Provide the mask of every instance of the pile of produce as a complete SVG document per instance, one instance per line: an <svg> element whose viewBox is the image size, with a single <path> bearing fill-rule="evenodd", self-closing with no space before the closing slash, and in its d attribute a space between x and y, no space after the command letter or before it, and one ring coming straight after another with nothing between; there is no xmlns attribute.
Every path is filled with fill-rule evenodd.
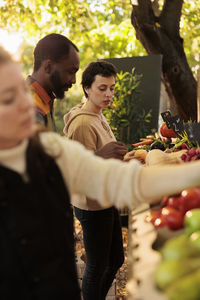
<svg viewBox="0 0 200 300"><path fill-rule="evenodd" d="M155 273L155 283L157 288L161 290L167 295L169 300L200 300L200 228L200 209L194 209L187 211L184 217L184 226L185 232L177 237L167 240L164 245L160 250L160 252L162 259L161 263L157 267Z"/></svg>
<svg viewBox="0 0 200 300"><path fill-rule="evenodd" d="M148 151L148 155L146 155L145 163L148 165L148 158L152 164L150 165L157 164L168 163L173 163L173 156L174 158L174 163L177 163L177 159L176 152L180 153L179 159L181 158L182 162L188 162L200 159L200 149L198 144L189 140L185 132L181 137L174 138L175 134L172 129L168 129L164 121L160 129L161 138L157 134ZM200 188L190 188L192 189L183 190L180 194L171 196L165 197L161 200L161 204L160 209L152 210L148 219L157 228L167 226L171 230L175 230L183 228L184 221L184 217L187 211L196 208L200 208ZM150 151L153 144L158 142L159 139L161 144L165 147L165 151L158 151L162 148ZM170 154L168 157L168 152Z"/></svg>
<svg viewBox="0 0 200 300"><path fill-rule="evenodd" d="M139 142L134 144L133 145L134 149L144 149L148 151L155 149L159 149L163 151L164 151L167 149L173 148L173 147L175 144L175 140L178 138L172 129L168 129L166 124L164 121L160 128L160 134L157 132L156 131L154 135L149 135L145 137L147 138L141 138Z"/></svg>
<svg viewBox="0 0 200 300"><path fill-rule="evenodd" d="M193 148L188 150L187 149L186 153L182 154L181 158L184 162L188 162L193 161L200 159L200 149L198 148L194 149L196 148Z"/></svg>
<svg viewBox="0 0 200 300"><path fill-rule="evenodd" d="M161 202L161 208L157 209L151 210L150 215L147 219L147 221L151 222L156 228L158 228L166 226L171 230L177 230L183 228L185 214L188 211L195 208L200 208L200 188L190 188L192 189L187 189L182 191L180 194L172 196L168 196L164 197L163 198Z"/></svg>
<svg viewBox="0 0 200 300"><path fill-rule="evenodd" d="M200 159L200 150L199 145L195 142L188 139L186 132L184 132L178 137L172 129L168 129L166 124L167 123L163 122L160 128L160 133L157 132L151 135L146 136L145 138L141 138L139 142L132 144L133 148L131 152L129 152L125 158L125 160L129 160L131 158L136 158L140 160L145 163L145 159L148 152L157 149L162 151L166 153L171 153L180 151L185 150L184 154L182 154L181 159L185 162L187 162ZM139 156L142 155L142 158Z"/></svg>
<svg viewBox="0 0 200 300"><path fill-rule="evenodd" d="M162 259L155 272L155 283L157 288L165 293L169 300L200 300L200 187L183 190L180 194L162 197L159 207L151 210L146 220L154 225L158 232L158 236L163 231L177 236L171 239L168 239L159 251ZM138 143L133 144L132 157L141 160L147 165L152 165L168 163L188 163L200 159L200 148L198 143L189 140L185 131L181 135L177 136L172 129L168 129L164 122L160 129L160 133L156 133L140 140ZM180 233L179 229L182 229Z"/></svg>

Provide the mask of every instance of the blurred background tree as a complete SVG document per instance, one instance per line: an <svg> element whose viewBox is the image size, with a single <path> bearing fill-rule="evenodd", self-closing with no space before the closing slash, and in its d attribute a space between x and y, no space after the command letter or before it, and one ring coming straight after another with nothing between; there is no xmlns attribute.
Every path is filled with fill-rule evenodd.
<svg viewBox="0 0 200 300"><path fill-rule="evenodd" d="M194 49L198 45L199 48L199 31L198 18L200 11L200 5L199 1L177 0L132 0L132 8L131 21L136 31L136 35L146 50L148 54L163 54L162 69L162 79L171 101L185 121L192 119L193 121L197 120L197 83L191 68L190 63L192 64L199 63L199 58ZM196 37L198 37L195 42L192 40ZM187 32L190 27L191 33ZM188 40L190 40L190 44L187 44ZM184 43L184 39L185 37L186 43ZM185 27L187 23L188 28ZM191 55L189 54L192 49Z"/></svg>
<svg viewBox="0 0 200 300"><path fill-rule="evenodd" d="M159 15L155 14L156 9L161 11L163 7L170 2L175 2L179 4L179 8L178 12L181 16L179 24L180 28L180 35L182 38L187 61L192 72L195 78L199 62L200 38L200 28L198 18L200 14L200 0L178 0L174 1L164 0L84 0L69 1L62 0L2 0L0 3L0 28L5 30L9 33L17 33L22 40L19 50L19 54L23 67L25 77L32 72L32 65L33 59L32 55L33 49L38 40L45 35L54 32L60 33L69 37L80 49L81 67L77 77L77 84L67 94L67 98L61 103L57 101L55 106L56 118L60 133L62 133L62 117L72 105L82 100L83 95L80 85L80 75L83 69L91 60L114 57L140 56L149 53L141 42L136 37L136 32L131 22L131 14L133 10L141 7L150 7L154 13L154 21L155 28L159 28L163 26L159 21ZM12 40L10 50L16 48ZM6 41L1 39L0 35L0 42L3 43ZM180 11L181 4L183 4L182 10ZM194 96L192 100L194 103Z"/></svg>

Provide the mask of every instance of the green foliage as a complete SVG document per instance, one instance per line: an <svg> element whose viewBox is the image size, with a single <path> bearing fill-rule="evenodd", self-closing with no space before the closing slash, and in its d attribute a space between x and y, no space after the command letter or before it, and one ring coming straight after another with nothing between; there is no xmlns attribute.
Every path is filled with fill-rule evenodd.
<svg viewBox="0 0 200 300"><path fill-rule="evenodd" d="M125 20L118 26L106 23L99 28L96 28L90 31L85 35L85 39L80 48L81 61L84 66L89 61L99 58L100 59L118 57L126 57L136 55L144 55L144 50L141 45L133 34L132 30L133 30L132 26L128 20ZM91 40L93 41L91 44Z"/></svg>
<svg viewBox="0 0 200 300"><path fill-rule="evenodd" d="M115 93L113 101L110 107L106 108L104 111L105 116L109 123L111 128L116 136L117 140L121 141L130 146L133 143L138 141L142 137L146 136L149 130L148 125L150 123L151 115L151 111L147 112L141 107L141 100L140 96L139 85L142 79L142 75L135 73L133 68L132 73L126 72L122 72L118 73L116 78Z"/></svg>
<svg viewBox="0 0 200 300"><path fill-rule="evenodd" d="M0 27L9 31L16 31L22 34L25 41L33 46L39 39L46 34L53 32L61 33L66 35L75 42L80 49L81 62L84 67L88 62L97 58L119 57L144 55L146 52L136 38L130 19L132 8L130 0L78 0L74 1L58 0L2 0L0 3ZM200 46L200 28L199 24L200 6L200 0L184 0L180 28L181 35L184 40L184 46L188 61L193 72L196 72L199 65L200 58L199 54ZM160 6L163 4L164 0L159 0Z"/></svg>
<svg viewBox="0 0 200 300"><path fill-rule="evenodd" d="M130 0L78 0L74 1L58 0L2 0L0 3L0 28L4 29L11 32L18 32L23 36L24 42L21 47L21 60L25 76L31 73L32 69L33 53L33 49L37 41L45 35L54 32L60 33L69 37L78 47L80 51L81 65L81 69L92 60L114 57L122 57L141 56L146 54L146 52L136 37L134 29L131 23L131 16L132 6ZM200 56L200 28L199 24L200 6L200 0L184 0L180 28L181 35L184 40L184 47L188 62L194 74L199 66ZM63 102L56 103L56 113L59 106L62 115L70 103L74 104L74 99L70 91L66 94L70 98L67 103ZM57 123L62 124L62 120ZM143 117L145 120L145 111ZM164 0L159 3L163 4Z"/></svg>
<svg viewBox="0 0 200 300"><path fill-rule="evenodd" d="M180 28L181 35L184 40L184 47L188 62L193 72L196 73L197 69L199 68L200 58L199 54L200 52L200 28L199 24L200 8L200 1L198 0L197 1L185 0L184 3L182 13Z"/></svg>
<svg viewBox="0 0 200 300"><path fill-rule="evenodd" d="M0 26L12 31L15 27L17 31L24 32L25 37L31 37L34 33L37 37L55 31L59 33L63 32L70 23L70 30L75 31L79 31L88 29L89 22L82 22L82 18L92 20L89 16L89 6L87 1L78 0L74 1L56 0L10 0L4 2L0 7Z"/></svg>
<svg viewBox="0 0 200 300"><path fill-rule="evenodd" d="M138 55L144 55L145 51L142 46L136 38L131 24L130 15L132 7L129 0L117 0L113 1L105 0L98 1L94 0L79 0L75 1L57 0L8 0L0 4L0 27L11 32L16 31L21 34L26 42L34 46L39 39L45 35L54 32L60 33L67 36L79 47L82 67L92 60L99 58L118 57Z"/></svg>
<svg viewBox="0 0 200 300"><path fill-rule="evenodd" d="M20 50L21 61L23 72L25 76L25 77L30 74L32 73L33 65L33 49L35 48L26 42L24 42L21 46L19 52Z"/></svg>

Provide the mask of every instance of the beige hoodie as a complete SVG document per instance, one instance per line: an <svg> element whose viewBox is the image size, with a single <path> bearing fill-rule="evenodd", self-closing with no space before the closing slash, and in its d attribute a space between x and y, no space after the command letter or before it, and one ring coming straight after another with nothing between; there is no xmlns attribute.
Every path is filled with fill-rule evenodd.
<svg viewBox="0 0 200 300"><path fill-rule="evenodd" d="M116 141L113 133L110 128L108 123L103 115L104 114L98 114L90 112L83 108L83 104L79 104L73 108L64 116L64 120L65 126L63 131L68 138L79 142L84 145L87 149L95 152L101 148L106 144L112 141ZM72 204L77 207L82 209L89 210L99 210L103 208L95 200L87 198L82 195L74 195L72 198Z"/></svg>

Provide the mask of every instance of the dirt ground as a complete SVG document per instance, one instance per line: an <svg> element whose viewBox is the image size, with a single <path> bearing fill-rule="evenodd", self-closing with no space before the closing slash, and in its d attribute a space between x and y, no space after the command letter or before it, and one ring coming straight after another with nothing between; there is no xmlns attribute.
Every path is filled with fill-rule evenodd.
<svg viewBox="0 0 200 300"><path fill-rule="evenodd" d="M116 276L116 285L117 289L116 294L116 299L119 300L125 300L127 296L126 288L127 278L127 253L128 233L128 229L124 227L122 227L123 241L124 250L125 258L124 264L122 266L119 270ZM76 241L75 245L76 251L77 254L81 254L82 259L84 260L85 258L85 252L82 240L82 233L80 224L78 220L76 218L75 220L75 227Z"/></svg>

